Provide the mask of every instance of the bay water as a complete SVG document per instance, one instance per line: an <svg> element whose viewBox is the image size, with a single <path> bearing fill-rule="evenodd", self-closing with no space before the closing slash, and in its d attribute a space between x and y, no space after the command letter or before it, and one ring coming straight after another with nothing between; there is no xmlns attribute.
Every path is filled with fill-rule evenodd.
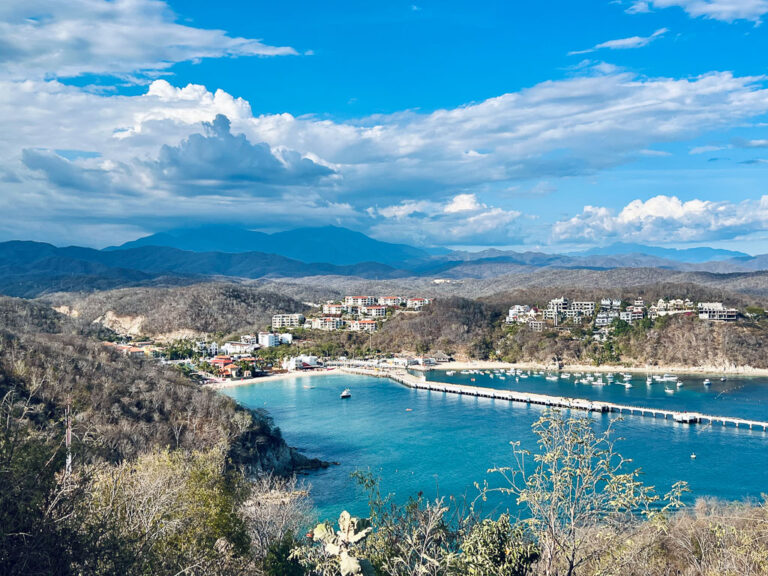
<svg viewBox="0 0 768 576"><path fill-rule="evenodd" d="M314 377L302 375L221 390L246 407L267 409L287 441L305 454L339 464L307 475L320 517L333 519L343 508L355 514L367 514L366 498L350 476L356 470L368 471L381 478L383 491L394 493L399 502L422 491L427 498L438 495L472 501L479 494L473 483L488 480L492 486L502 485L500 476L486 473L490 467L515 465L511 442L520 442L522 448L536 451L536 438L530 427L547 409L510 402L409 389L387 379L339 373ZM679 479L689 483L688 501L707 496L730 500L755 499L768 492L768 431L703 424L689 425L667 420L625 414L612 425L618 451L642 472L642 480L663 494ZM768 380L757 378L730 378L724 382L714 375L710 386L703 386L704 376L681 377L684 386L655 382L646 385L646 375L634 374L627 387L619 375L615 384L598 386L574 383L575 378L552 381L534 373L525 378L496 374L455 374L448 376L442 371L431 371L427 379L676 410L682 410L768 421ZM516 506L508 497L495 497L483 506L488 513ZM597 431L604 430L617 415L590 414ZM352 390L352 398L342 401L339 396L346 387Z"/></svg>

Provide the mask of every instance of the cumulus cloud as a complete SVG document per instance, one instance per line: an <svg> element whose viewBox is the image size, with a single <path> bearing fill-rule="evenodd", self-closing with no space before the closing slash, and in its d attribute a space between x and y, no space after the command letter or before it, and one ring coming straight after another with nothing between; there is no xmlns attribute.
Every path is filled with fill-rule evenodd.
<svg viewBox="0 0 768 576"><path fill-rule="evenodd" d="M4 76L28 78L33 77L73 77L85 74L129 75L165 70L174 63L216 57L292 55L297 53L293 48L267 45L256 39L232 37L222 30L211 30L179 24L166 2L159 0L27 0L23 2L5 2L0 4L0 65Z"/></svg>
<svg viewBox="0 0 768 576"><path fill-rule="evenodd" d="M315 184L325 177L331 175L335 171L291 150L285 149L274 151L265 143L252 144L243 134L233 135L230 130L230 120L222 114L218 114L211 123L203 123L204 134L196 133L183 140L178 146L162 145L157 160L149 165L157 178L177 188L188 190L192 188L208 193L213 186L219 189L234 189L255 184L266 184L278 187Z"/></svg>
<svg viewBox="0 0 768 576"><path fill-rule="evenodd" d="M646 46L669 31L666 27L657 30L651 35L646 37L636 36L626 38L611 40L600 43L589 49L574 51L569 52L569 55L577 55L590 53L598 50L605 49L617 50L638 48Z"/></svg>
<svg viewBox="0 0 768 576"><path fill-rule="evenodd" d="M768 0L635 0L626 11L632 13L639 13L650 12L653 8L662 9L672 7L679 7L692 17L701 17L729 22L733 22L737 20L746 20L758 23L761 17L768 12Z"/></svg>
<svg viewBox="0 0 768 576"><path fill-rule="evenodd" d="M472 238L489 244L518 233L509 188L528 189L531 182L552 182L561 177L588 175L635 160L642 151L666 142L682 141L768 112L768 93L761 78L714 73L688 79L642 78L616 71L548 82L473 104L431 113L406 112L342 121L286 114L254 115L248 102L220 90L211 91L200 85L174 86L165 80L155 80L141 96L106 96L54 81L0 81L0 160L0 170L20 180L7 185L8 197L23 192L36 200L54 220L61 205L76 205L76 186L97 190L105 180L107 192L134 195L118 209L95 194L88 214L123 220L154 215L160 205L206 219L212 212L221 217L242 218L244 197L260 216L301 221L306 215L285 205L298 197L316 215L341 223L371 223L396 238L397 215L410 216L417 228L424 221L424 238ZM48 150L82 150L95 157L65 158ZM374 198L383 207L373 220L364 214ZM456 221L423 218L432 208ZM22 209L11 202L0 202L9 217ZM229 127L216 118L221 114L229 119ZM500 223L515 224L507 230Z"/></svg>
<svg viewBox="0 0 768 576"><path fill-rule="evenodd" d="M732 238L764 229L768 222L768 195L754 201L750 200L739 203L693 199L688 201L682 201L674 196L659 195L644 201L638 199L629 203L617 214L605 207L595 206L585 206L582 213L572 218L557 222L553 228L553 238L559 241L583 241L592 242L614 239L629 241L656 241L663 237L665 242L677 241L684 242Z"/></svg>
<svg viewBox="0 0 768 576"><path fill-rule="evenodd" d="M404 238L413 243L426 245L435 244L481 243L486 244L505 244L519 240L520 228L514 224L522 215L520 211L491 207L479 202L475 194L459 194L443 202L432 201L404 202L400 204L381 208L370 207L366 212L378 221L370 228L377 238L403 241Z"/></svg>

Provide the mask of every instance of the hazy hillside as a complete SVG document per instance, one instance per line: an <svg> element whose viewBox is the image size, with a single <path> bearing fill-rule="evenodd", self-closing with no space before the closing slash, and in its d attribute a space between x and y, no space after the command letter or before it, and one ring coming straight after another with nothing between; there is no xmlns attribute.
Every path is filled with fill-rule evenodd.
<svg viewBox="0 0 768 576"><path fill-rule="evenodd" d="M45 302L88 323L97 322L110 326L120 332L148 336L171 335L185 331L187 335L207 333L222 333L227 334L237 331L251 331L261 329L270 324L272 315L278 313L304 312L308 307L298 301L267 288L221 283L206 283L183 287L131 288L87 294L57 294L46 297Z"/></svg>

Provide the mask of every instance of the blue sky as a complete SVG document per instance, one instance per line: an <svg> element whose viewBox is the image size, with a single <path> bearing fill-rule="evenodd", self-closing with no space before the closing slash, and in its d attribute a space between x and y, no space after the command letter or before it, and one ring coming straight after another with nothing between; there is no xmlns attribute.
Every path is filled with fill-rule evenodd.
<svg viewBox="0 0 768 576"><path fill-rule="evenodd" d="M385 240L427 245L567 250L621 241L676 246L714 245L757 253L768 252L768 59L768 0L667 0L499 2L222 2L139 0L34 0L0 6L0 171L0 240L15 238L104 246L173 227L215 222L237 223L267 232L307 225L340 224Z"/></svg>

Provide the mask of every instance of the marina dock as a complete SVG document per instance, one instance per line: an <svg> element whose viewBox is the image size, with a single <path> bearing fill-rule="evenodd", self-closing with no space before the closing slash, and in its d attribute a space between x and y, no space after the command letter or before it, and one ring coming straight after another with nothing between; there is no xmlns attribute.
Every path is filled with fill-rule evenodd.
<svg viewBox="0 0 768 576"><path fill-rule="evenodd" d="M680 423L695 424L699 423L716 424L738 428L761 429L768 432L768 422L745 419L727 416L712 415L695 412L688 412L636 406L583 399L513 391L474 386L428 381L423 377L417 377L404 370L353 368L344 368L340 369L347 373L390 379L409 388L433 392L454 394L514 402L518 403L592 412L625 414L656 418L670 419Z"/></svg>

